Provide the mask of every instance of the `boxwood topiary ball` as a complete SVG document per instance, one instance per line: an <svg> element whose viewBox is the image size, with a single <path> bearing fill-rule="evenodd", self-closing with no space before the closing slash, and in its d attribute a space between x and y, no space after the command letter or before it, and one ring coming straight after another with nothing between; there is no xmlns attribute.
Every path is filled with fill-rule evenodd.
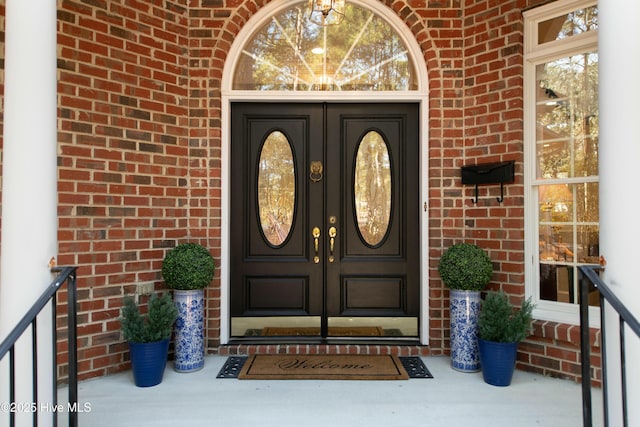
<svg viewBox="0 0 640 427"><path fill-rule="evenodd" d="M441 258L438 269L441 277L445 285L451 289L479 291L483 290L487 285L491 278L493 270L492 262L484 250L475 245L467 243L460 243L452 246L445 251Z"/></svg>
<svg viewBox="0 0 640 427"><path fill-rule="evenodd" d="M168 252L163 260L162 269L162 275L167 286L172 289L185 290L202 289L208 286L211 282L214 276L215 266L214 260L207 249L198 244L192 243L183 243Z"/></svg>

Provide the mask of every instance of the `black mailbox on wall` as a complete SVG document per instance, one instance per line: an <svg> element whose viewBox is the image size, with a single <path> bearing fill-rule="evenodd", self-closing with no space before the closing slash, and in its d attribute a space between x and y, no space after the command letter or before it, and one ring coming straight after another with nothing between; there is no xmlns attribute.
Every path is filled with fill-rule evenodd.
<svg viewBox="0 0 640 427"><path fill-rule="evenodd" d="M489 163L466 166L461 167L462 184L467 185L475 185L475 198L472 202L477 203L478 199L478 185L483 184L500 184L501 188L501 195L497 199L500 204L503 200L503 184L513 182L515 178L514 161L509 161L505 162Z"/></svg>

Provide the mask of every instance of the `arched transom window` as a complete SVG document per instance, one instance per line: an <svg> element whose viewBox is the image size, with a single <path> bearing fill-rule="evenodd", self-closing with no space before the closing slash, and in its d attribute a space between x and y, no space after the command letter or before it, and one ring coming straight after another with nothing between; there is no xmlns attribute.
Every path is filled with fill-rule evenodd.
<svg viewBox="0 0 640 427"><path fill-rule="evenodd" d="M307 1L295 3L275 15L264 25L256 31L243 48L235 68L232 85L234 90L271 91L412 91L418 90L415 67L405 44L396 30L377 14L354 3L347 2L345 18L339 25L319 26L309 20L310 11Z"/></svg>

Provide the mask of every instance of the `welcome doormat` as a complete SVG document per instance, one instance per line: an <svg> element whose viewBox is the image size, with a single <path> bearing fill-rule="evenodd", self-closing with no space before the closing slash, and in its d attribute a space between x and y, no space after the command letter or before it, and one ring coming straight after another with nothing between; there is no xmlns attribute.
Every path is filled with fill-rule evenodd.
<svg viewBox="0 0 640 427"><path fill-rule="evenodd" d="M258 354L248 358L238 376L239 379L297 380L302 379L329 380L408 380L409 376L398 358L392 355L280 355Z"/></svg>
<svg viewBox="0 0 640 427"><path fill-rule="evenodd" d="M420 357L410 356L400 356L399 359L410 379L431 379L433 376ZM220 370L216 378L222 379L227 378L237 379L244 366L248 359L248 356L229 356Z"/></svg>

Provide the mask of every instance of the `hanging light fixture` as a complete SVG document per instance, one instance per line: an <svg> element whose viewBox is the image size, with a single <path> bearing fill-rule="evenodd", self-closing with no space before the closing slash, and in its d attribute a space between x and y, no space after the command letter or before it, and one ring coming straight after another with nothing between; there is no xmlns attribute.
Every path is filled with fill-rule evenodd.
<svg viewBox="0 0 640 427"><path fill-rule="evenodd" d="M324 26L337 25L341 23L345 15L345 0L309 0L310 15L309 20L317 25Z"/></svg>

